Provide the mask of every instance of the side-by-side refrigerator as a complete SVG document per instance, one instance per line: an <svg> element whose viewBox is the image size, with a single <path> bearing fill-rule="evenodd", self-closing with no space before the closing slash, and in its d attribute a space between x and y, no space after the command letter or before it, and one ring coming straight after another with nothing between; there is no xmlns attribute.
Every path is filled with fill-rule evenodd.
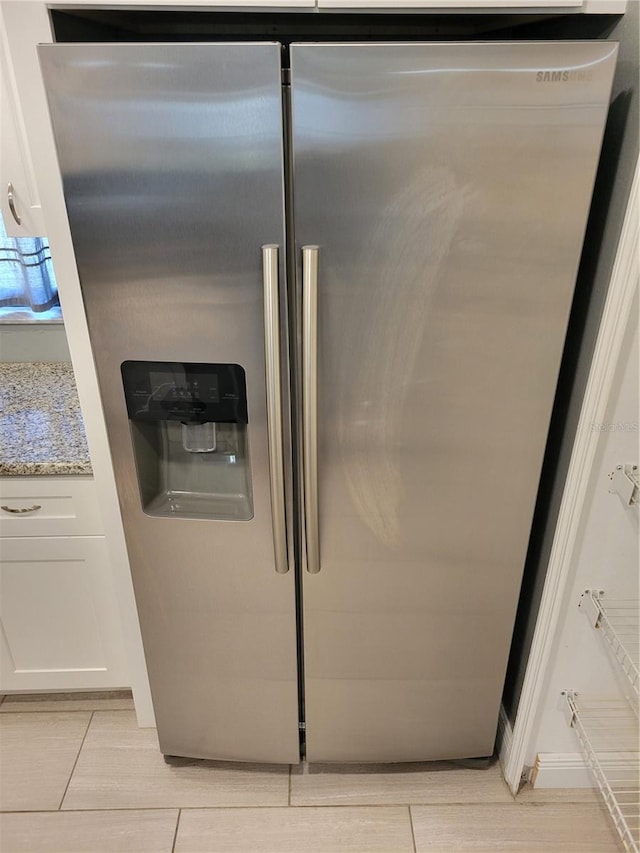
<svg viewBox="0 0 640 853"><path fill-rule="evenodd" d="M162 751L170 755L267 762L298 762L303 744L311 762L396 762L490 755L493 751L500 700L550 416L608 105L617 49L611 41L551 43L299 43L284 52L278 43L56 44L39 48L110 444Z"/></svg>

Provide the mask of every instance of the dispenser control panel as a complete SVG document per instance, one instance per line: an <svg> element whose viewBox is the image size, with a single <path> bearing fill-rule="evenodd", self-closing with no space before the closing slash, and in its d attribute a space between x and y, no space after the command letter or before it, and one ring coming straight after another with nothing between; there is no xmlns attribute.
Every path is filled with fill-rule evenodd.
<svg viewBox="0 0 640 853"><path fill-rule="evenodd" d="M176 420L185 423L248 423L245 373L242 367L236 364L219 364L125 361L121 366L128 415L131 420L153 421Z"/></svg>

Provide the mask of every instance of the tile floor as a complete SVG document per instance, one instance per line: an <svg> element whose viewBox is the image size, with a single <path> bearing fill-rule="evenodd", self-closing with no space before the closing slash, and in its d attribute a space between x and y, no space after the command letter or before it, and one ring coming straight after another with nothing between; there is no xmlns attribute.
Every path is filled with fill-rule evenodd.
<svg viewBox="0 0 640 853"><path fill-rule="evenodd" d="M130 697L74 696L49 699L6 697L0 706L0 852L5 853L120 853L196 853L289 853L426 853L430 851L532 851L602 853L621 849L603 808L592 791L523 791L514 801L496 765L481 771L446 764L385 767L339 767L310 771L308 767L254 766L187 760L166 764L158 749L154 730L137 729Z"/></svg>

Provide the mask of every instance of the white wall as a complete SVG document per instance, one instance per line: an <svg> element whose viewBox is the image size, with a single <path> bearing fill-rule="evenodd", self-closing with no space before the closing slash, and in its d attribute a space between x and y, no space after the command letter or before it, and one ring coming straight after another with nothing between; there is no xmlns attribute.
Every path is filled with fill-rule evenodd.
<svg viewBox="0 0 640 853"><path fill-rule="evenodd" d="M622 698L624 685L617 679L603 643L593 630L587 617L577 606L582 591L587 588L602 588L609 598L631 598L637 600L639 592L638 551L639 514L638 507L625 508L617 495L609 493L610 482L607 475L620 463L638 463L638 296L636 291L609 401L591 473L571 568L571 577L563 604L565 616L556 639L554 653L547 671L547 685L543 707L532 737L526 763L533 766L537 753L577 753L579 749L575 734L566 724L562 711L561 690L573 689L586 698ZM590 429L600 430L600 425L589 425Z"/></svg>

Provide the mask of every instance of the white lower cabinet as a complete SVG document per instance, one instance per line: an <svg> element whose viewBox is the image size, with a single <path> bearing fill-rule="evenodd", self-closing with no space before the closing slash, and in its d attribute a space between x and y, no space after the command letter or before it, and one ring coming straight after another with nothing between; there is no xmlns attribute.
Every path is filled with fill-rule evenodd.
<svg viewBox="0 0 640 853"><path fill-rule="evenodd" d="M126 659L105 539L96 535L26 536L7 536L0 540L0 692L89 690L127 687L129 683ZM40 489L36 478L30 478L33 487L29 491L44 505L52 484L58 483L65 493L75 491L65 482L65 477L44 478ZM85 496L93 481L82 477L80 492ZM0 481L0 497L6 494L6 479ZM16 482L7 487L15 488Z"/></svg>

